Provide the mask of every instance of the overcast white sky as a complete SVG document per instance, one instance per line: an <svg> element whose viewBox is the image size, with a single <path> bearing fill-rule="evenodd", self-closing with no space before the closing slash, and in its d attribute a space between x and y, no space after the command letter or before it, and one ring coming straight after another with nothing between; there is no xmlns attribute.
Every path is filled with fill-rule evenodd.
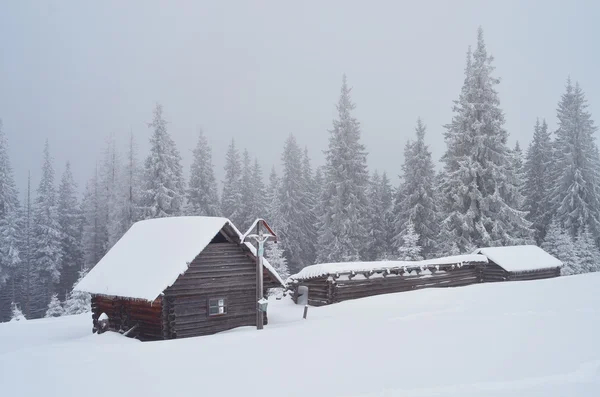
<svg viewBox="0 0 600 397"><path fill-rule="evenodd" d="M88 180L108 134L114 133L124 141L131 128L146 151L153 105L162 102L170 130L188 167L199 127L203 128L212 145L217 175L221 179L225 148L232 138L262 160L266 175L273 164L278 166L283 140L293 132L302 146L307 145L316 165L322 163L343 73L347 73L369 155L370 169L384 170L393 176L399 174L405 140L413 136L415 121L420 115L428 127L428 140L437 160L443 152L442 126L452 119L451 107L461 88L466 48L475 43L477 26L483 26L488 50L495 56L496 75L502 79L499 92L512 142L518 139L527 146L536 117L546 117L552 129L556 124L556 106L568 75L581 83L596 121L600 121L600 59L598 52L600 1L169 1L20 1L3 4L0 14L0 113L11 148L11 158L21 189L29 168L37 185L44 139L49 138L59 177L66 160L71 160L79 184Z"/></svg>

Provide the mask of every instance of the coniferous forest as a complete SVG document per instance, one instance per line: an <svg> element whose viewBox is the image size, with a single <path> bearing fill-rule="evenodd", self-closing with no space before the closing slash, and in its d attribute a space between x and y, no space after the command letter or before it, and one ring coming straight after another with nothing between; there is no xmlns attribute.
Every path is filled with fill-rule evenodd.
<svg viewBox="0 0 600 397"><path fill-rule="evenodd" d="M532 141L525 147L509 145L502 104L497 89L500 82L480 28L476 46L467 50L463 85L452 106L454 116L443 126L446 149L441 159L434 159L428 145L427 121L414 114L415 126L413 137L405 145L403 163L388 173L368 169L368 149L361 141L361 122L356 118L350 83L344 74L336 105L337 115L330 128L324 167L314 167L307 149L291 134L286 140L276 169L264 170L257 159L232 140L226 153L213 153L206 135L199 133L187 181L182 166L182 156L170 134L161 104L156 104L148 131L149 153L139 153L133 134L125 147L118 147L114 138L108 139L101 157L84 187L75 183L69 162L59 166L53 162L51 141L46 141L40 160L42 169L40 182L34 186L29 179L25 193L18 191L9 155L9 143L0 123L0 321L79 313L89 310L89 295L72 291L73 285L86 274L136 221L160 217L188 215L225 216L243 231L258 217L266 218L281 238L281 244L269 246L265 253L284 277L314 263L366 260L412 260L472 252L476 247L528 244L537 244L564 262L563 275L600 271L600 152L594 136L597 128L588 109L583 87L566 76L564 92L557 100L556 114L548 108L548 116L557 117L557 130L550 130L545 119L531 114ZM216 180L213 164L213 155L225 156L224 180ZM390 181L400 175L398 187Z"/></svg>

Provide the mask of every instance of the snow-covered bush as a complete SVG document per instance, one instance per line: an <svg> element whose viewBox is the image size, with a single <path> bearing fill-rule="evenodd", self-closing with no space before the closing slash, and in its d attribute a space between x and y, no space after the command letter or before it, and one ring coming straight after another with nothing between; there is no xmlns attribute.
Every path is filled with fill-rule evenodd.
<svg viewBox="0 0 600 397"><path fill-rule="evenodd" d="M22 321L26 320L26 318L21 310L16 303L12 302L11 305L11 322L18 321Z"/></svg>

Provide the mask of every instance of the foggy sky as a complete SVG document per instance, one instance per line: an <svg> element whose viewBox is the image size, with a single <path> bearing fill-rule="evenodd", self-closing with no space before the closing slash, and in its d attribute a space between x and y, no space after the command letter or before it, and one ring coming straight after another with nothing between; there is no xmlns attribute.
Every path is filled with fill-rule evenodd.
<svg viewBox="0 0 600 397"><path fill-rule="evenodd" d="M22 192L29 168L37 187L44 139L49 138L58 179L68 159L73 164L75 177L82 188L99 158L107 136L114 133L123 144L132 129L144 154L147 149L153 106L162 102L169 129L183 157L186 174L200 127L211 142L217 178L222 179L225 150L231 139L260 159L266 175L273 164L279 166L283 141L292 132L302 146L308 146L314 164L322 164L343 74L347 74L367 150L370 170L387 171L397 183L405 141L413 136L416 119L420 116L428 127L427 140L437 161L444 151L442 126L450 121L452 101L457 98L462 84L467 46L476 44L476 27L483 26L488 51L495 56L496 76L502 79L499 90L512 145L517 138L525 149L531 137L536 117L545 117L552 129L556 126L556 107L569 75L583 86L596 124L600 123L600 60L598 53L600 3L593 1L448 1L357 1L111 1L91 2L69 1L26 1L3 3L0 15L0 114L9 140L11 160Z"/></svg>

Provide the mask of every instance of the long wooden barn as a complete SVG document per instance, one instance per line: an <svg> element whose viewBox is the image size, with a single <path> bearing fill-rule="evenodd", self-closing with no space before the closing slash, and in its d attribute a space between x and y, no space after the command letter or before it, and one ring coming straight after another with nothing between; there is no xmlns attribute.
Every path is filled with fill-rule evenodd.
<svg viewBox="0 0 600 397"><path fill-rule="evenodd" d="M99 330L99 318L107 318L109 330L122 332L144 341L207 335L237 327L256 325L256 287L257 283L255 249L250 243L244 243L242 234L228 219L211 217L174 217L142 221L135 224L129 230L74 289L92 293L92 311L93 331ZM270 288L283 286L283 281L265 259L263 263L264 294Z"/></svg>
<svg viewBox="0 0 600 397"><path fill-rule="evenodd" d="M488 262L483 271L483 282L489 282L508 281L531 280L558 277L561 273L562 262L539 247L532 245L523 245L519 246L497 247L479 248L474 253L484 255L488 258Z"/></svg>
<svg viewBox="0 0 600 397"><path fill-rule="evenodd" d="M407 291L424 288L464 286L482 281L483 270L488 260L484 255L462 255L415 262L393 261L371 262L333 263L307 266L297 274L291 276L288 281L288 288L291 292L292 299L297 303L302 300L313 306L318 306L375 295Z"/></svg>

